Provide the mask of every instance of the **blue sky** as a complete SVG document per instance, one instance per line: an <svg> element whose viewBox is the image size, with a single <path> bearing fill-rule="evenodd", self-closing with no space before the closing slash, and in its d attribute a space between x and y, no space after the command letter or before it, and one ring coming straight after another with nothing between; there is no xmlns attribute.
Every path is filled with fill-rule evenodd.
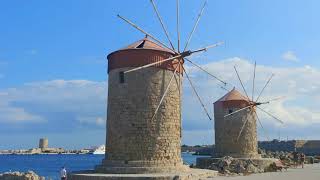
<svg viewBox="0 0 320 180"><path fill-rule="evenodd" d="M111 1L102 0L88 1L83 0L55 1L44 1L36 0L24 1L13 0L0 2L0 112L0 149L13 148L25 148L36 146L38 138L44 136L49 137L51 145L72 148L84 147L104 143L104 125L106 93L107 66L106 55L144 36L116 17L119 13L132 20L148 31L165 41L165 37L148 0L131 1L127 0ZM315 130L306 132L311 127L319 127L319 115L318 104L312 100L319 98L320 85L316 83L320 76L320 32L320 12L317 8L320 4L318 0L258 0L210 0L191 43L191 48L196 48L223 41L224 45L192 58L226 80L236 83L235 75L225 65L236 64L243 68L243 77L251 70L252 63L255 59L260 67L261 81L256 82L262 85L268 73L279 72L274 85L266 92L269 97L286 94L290 96L273 112L281 113L284 118L289 110L302 111L295 116L306 121L289 120L288 126L281 131L287 136L297 138L296 132L302 132L301 138L320 139ZM212 122L207 122L204 116L199 124L197 117L202 117L201 113L190 114L185 113L184 118L185 136L183 142L190 144L212 143ZM194 22L203 1L181 1L181 34L183 43ZM176 43L175 18L175 4L169 0L158 0L156 2L170 32L170 36ZM215 82L209 87L205 84L211 81L194 71L194 77L200 79L198 87L207 103L208 107L212 107L212 103L225 92L218 89ZM186 85L184 99L185 112L192 107L188 103L197 102ZM266 116L266 127L279 127L267 121ZM249 87L250 77L244 77ZM199 142L195 139L204 139Z"/></svg>

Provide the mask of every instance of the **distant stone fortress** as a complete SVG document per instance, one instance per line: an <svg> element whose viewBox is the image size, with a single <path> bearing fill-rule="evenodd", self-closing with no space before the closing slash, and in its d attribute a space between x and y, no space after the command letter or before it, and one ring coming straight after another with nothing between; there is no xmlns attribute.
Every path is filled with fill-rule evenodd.
<svg viewBox="0 0 320 180"><path fill-rule="evenodd" d="M319 155L320 153L320 140L296 140L284 141L275 140L271 141L262 141L258 142L258 147L267 151L284 151L289 152L294 151L301 152L308 155Z"/></svg>
<svg viewBox="0 0 320 180"><path fill-rule="evenodd" d="M0 150L0 154L84 154L89 153L90 150L85 149L79 150L65 150L62 148L50 148L49 146L49 142L47 138L42 138L39 140L39 144L38 148L25 149L11 150Z"/></svg>

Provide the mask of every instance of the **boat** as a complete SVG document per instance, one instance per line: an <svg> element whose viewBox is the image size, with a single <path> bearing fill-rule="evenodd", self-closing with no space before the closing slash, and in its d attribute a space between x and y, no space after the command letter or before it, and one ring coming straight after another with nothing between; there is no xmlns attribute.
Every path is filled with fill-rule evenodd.
<svg viewBox="0 0 320 180"><path fill-rule="evenodd" d="M98 147L93 149L92 150L90 153L91 154L105 154L105 145L102 145Z"/></svg>

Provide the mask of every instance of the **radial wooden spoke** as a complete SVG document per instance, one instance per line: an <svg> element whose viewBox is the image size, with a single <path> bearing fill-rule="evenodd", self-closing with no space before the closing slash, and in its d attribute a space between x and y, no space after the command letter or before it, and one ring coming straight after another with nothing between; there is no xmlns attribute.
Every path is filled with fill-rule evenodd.
<svg viewBox="0 0 320 180"><path fill-rule="evenodd" d="M228 89L222 86L220 86L220 88L226 91L230 91Z"/></svg>
<svg viewBox="0 0 320 180"><path fill-rule="evenodd" d="M259 99L267 86L270 82L274 75L273 73L267 81L265 85L259 94L259 95L256 100L257 103Z"/></svg>
<svg viewBox="0 0 320 180"><path fill-rule="evenodd" d="M251 106L247 106L245 107L235 111L224 116L225 117L227 117L239 112L240 112L249 108L253 107L253 105L249 105Z"/></svg>
<svg viewBox="0 0 320 180"><path fill-rule="evenodd" d="M162 27L162 28L164 31L168 41L169 41L170 44L173 50L175 50L175 49L169 36L169 34L165 25L164 24L163 20L162 19L155 3L154 0L150 0L151 4L152 2L153 8L155 12Z"/></svg>
<svg viewBox="0 0 320 180"><path fill-rule="evenodd" d="M282 124L284 124L284 122L270 113L261 108L257 106L257 108L261 109L260 110L268 115L276 120Z"/></svg>
<svg viewBox="0 0 320 180"><path fill-rule="evenodd" d="M246 96L248 99L249 102L250 100L250 99L243 84L238 72L235 66L234 67L235 71L237 75L238 79L239 80L244 91Z"/></svg>
<svg viewBox="0 0 320 180"><path fill-rule="evenodd" d="M254 95L255 87L255 83L256 69L256 62L255 60L254 69L253 79L252 90L252 102L254 99Z"/></svg>
<svg viewBox="0 0 320 180"><path fill-rule="evenodd" d="M226 82L220 79L214 75L203 68L199 65L190 60L186 58L184 58L185 60L189 62L193 65L197 67L202 70L202 71L206 73L217 80L224 84L226 87L227 83Z"/></svg>
<svg viewBox="0 0 320 180"><path fill-rule="evenodd" d="M203 5L199 13L196 21L191 32L190 33L188 39L186 43L183 51L185 51L188 47L194 33L198 25L202 15L207 4L207 0L206 0Z"/></svg>
<svg viewBox="0 0 320 180"><path fill-rule="evenodd" d="M182 83L181 83L183 79L183 75L182 77L181 73L179 73L179 80L178 78L179 82L179 87L178 85L179 89L179 98L180 104L179 108L180 124L180 139L182 136L182 109L181 104L182 106L181 95L181 87ZM183 66L182 65L179 60L179 66Z"/></svg>
<svg viewBox="0 0 320 180"><path fill-rule="evenodd" d="M175 52L175 50L169 47L164 43L159 40L149 33L145 31L141 28L129 20L119 15L117 15L118 17L126 22L132 26L139 31L148 36L163 46Z"/></svg>
<svg viewBox="0 0 320 180"><path fill-rule="evenodd" d="M169 58L159 61L152 63L142 66L135 68L129 70L124 72L125 73L127 73L143 69L149 67L153 66L157 64L162 63L176 59L181 57L181 55L179 55Z"/></svg>
<svg viewBox="0 0 320 180"><path fill-rule="evenodd" d="M177 25L176 24L177 28L177 37L178 41L177 39L178 43L177 43L178 45L178 51L180 54L180 11L179 13L180 9L180 4L179 0L176 0L176 13L177 23L176 21Z"/></svg>
<svg viewBox="0 0 320 180"><path fill-rule="evenodd" d="M246 118L246 119L243 125L242 126L240 131L237 137L237 141L238 141L246 125L249 120L249 118ZM252 111L252 110L251 109L251 111Z"/></svg>
<svg viewBox="0 0 320 180"><path fill-rule="evenodd" d="M208 49L217 47L225 43L223 42L218 42L218 43L211 45L210 45L206 47L202 48L192 51L193 53L198 52L207 51ZM187 52L189 51L184 51Z"/></svg>
<svg viewBox="0 0 320 180"><path fill-rule="evenodd" d="M156 115L165 97L169 89L172 82L179 67L180 66L177 66L172 76L166 89L162 97L161 98L161 99L151 119L151 121L152 121Z"/></svg>
<svg viewBox="0 0 320 180"><path fill-rule="evenodd" d="M259 118L257 113L254 109L255 116L257 119L262 129L262 130L266 136L268 141L270 141L270 138L267 132L263 126L261 120L260 122L260 118Z"/></svg>
<svg viewBox="0 0 320 180"><path fill-rule="evenodd" d="M130 70L123 72L126 73L138 70L149 67L153 66L157 64L165 62L179 58L182 58L187 57L193 54L193 53L197 53L202 51L206 51L209 47L210 48L216 47L220 45L220 43L216 43L218 44L211 45L204 48L199 49L192 51L187 51L170 58L166 59L156 62L145 65L140 67L134 68Z"/></svg>
<svg viewBox="0 0 320 180"><path fill-rule="evenodd" d="M209 119L209 120L213 120L212 119L209 114L204 104L195 88L188 74L184 68L183 66L183 71L184 71L189 82L191 86L199 101L205 112Z"/></svg>
<svg viewBox="0 0 320 180"><path fill-rule="evenodd" d="M263 103L266 103L264 104L269 103L273 101L276 101L286 98L285 96L280 96L282 97L279 97L269 100Z"/></svg>

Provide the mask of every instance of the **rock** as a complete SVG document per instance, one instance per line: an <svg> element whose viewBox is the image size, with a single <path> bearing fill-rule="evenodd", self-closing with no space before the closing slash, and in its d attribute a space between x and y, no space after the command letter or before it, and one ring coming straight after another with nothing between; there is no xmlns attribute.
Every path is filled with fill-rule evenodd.
<svg viewBox="0 0 320 180"><path fill-rule="evenodd" d="M246 172L246 170L242 162L240 161L239 160L236 164L234 169L235 173L240 174L242 174Z"/></svg>
<svg viewBox="0 0 320 180"><path fill-rule="evenodd" d="M261 173L261 170L257 167L252 164L249 164L246 168L246 172L249 173Z"/></svg>
<svg viewBox="0 0 320 180"><path fill-rule="evenodd" d="M29 171L25 173L21 172L8 172L1 174L0 175L0 180L45 180L45 178L37 175L37 174L32 171Z"/></svg>
<svg viewBox="0 0 320 180"><path fill-rule="evenodd" d="M218 164L212 163L208 168L208 169L213 170L220 172L222 170L216 165Z"/></svg>
<svg viewBox="0 0 320 180"><path fill-rule="evenodd" d="M232 157L222 157L218 162L211 164L208 168L208 169L215 170L222 174L227 175L243 174L260 173L264 172L264 169L259 168L258 165L254 164L255 163L251 160L250 159L246 160L233 159Z"/></svg>

